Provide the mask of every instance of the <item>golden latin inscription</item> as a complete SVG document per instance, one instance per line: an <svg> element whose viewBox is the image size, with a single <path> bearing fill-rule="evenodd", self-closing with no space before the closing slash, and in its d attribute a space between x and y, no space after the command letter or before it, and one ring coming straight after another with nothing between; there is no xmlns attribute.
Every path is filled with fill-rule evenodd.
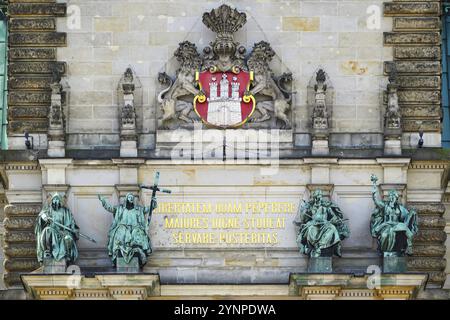
<svg viewBox="0 0 450 320"><path fill-rule="evenodd" d="M279 241L279 232L286 228L286 217L296 213L296 204L289 202L220 202L216 203L202 202L160 202L154 214L163 215L163 228L170 233L172 244L179 245L215 245L219 244L226 245L276 245Z"/></svg>

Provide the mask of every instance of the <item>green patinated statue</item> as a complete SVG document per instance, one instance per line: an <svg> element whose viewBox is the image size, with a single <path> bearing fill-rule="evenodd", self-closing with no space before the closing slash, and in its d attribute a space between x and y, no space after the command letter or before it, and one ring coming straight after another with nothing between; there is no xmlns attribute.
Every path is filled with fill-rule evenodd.
<svg viewBox="0 0 450 320"><path fill-rule="evenodd" d="M372 236L377 239L379 252L385 257L394 256L403 256L405 253L409 255L412 254L412 240L414 235L418 232L417 219L417 213L412 209L409 210L402 205L399 200L399 193L395 190L390 190L386 201L381 200L376 183L378 179L375 175L371 175L371 180L373 184L372 195L375 207L371 217L370 228Z"/></svg>
<svg viewBox="0 0 450 320"><path fill-rule="evenodd" d="M62 205L62 198L60 194L56 193L51 197L50 205L46 203L37 218L35 226L35 232L37 244L37 258L40 263L43 263L44 259L52 259L55 261L61 261L64 259L68 264L74 262L78 256L78 252L76 242L79 238L79 229L70 210Z"/></svg>
<svg viewBox="0 0 450 320"><path fill-rule="evenodd" d="M330 257L334 254L341 257L341 241L348 237L350 233L347 225L345 224L342 211L334 204L330 201L323 199L322 191L319 189L314 191L311 199L303 204L299 209L300 219L296 224L300 226L297 238L297 243L301 252L314 258L327 256Z"/></svg>
<svg viewBox="0 0 450 320"><path fill-rule="evenodd" d="M138 258L140 267L144 266L147 262L147 258L152 252L151 242L147 232L150 222L151 212L152 206L156 208L156 200L152 200L151 207L145 207L135 204L135 198L132 193L127 193L124 203L117 206L113 206L108 203L105 198L99 195L98 197L105 209L113 214L114 218L108 234L108 253L111 258L113 265L117 266L117 258L122 257L126 263L130 263L134 256ZM149 215L146 221L146 215Z"/></svg>

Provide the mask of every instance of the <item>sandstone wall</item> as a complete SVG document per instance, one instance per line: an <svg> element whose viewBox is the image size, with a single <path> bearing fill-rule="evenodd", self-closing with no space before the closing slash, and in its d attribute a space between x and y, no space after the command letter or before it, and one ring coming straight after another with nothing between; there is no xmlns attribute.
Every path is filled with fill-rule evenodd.
<svg viewBox="0 0 450 320"><path fill-rule="evenodd" d="M57 55L58 60L67 62L67 80L70 87L70 102L68 130L70 147L88 148L95 145L105 147L119 145L116 85L127 66L132 66L142 84L142 110L138 108L138 125L142 133L152 133L155 129L155 98L158 87L156 80L157 72L167 70L173 72L176 64L172 55L179 42L186 39L195 43L200 51L214 36L201 22L202 13L220 5L217 1L190 1L188 6L185 1L156 1L112 0L108 1L68 0L68 16L57 20L58 31L67 33L67 47L58 48ZM392 48L383 46L383 31L392 31L392 18L383 18L382 9L383 1L355 1L257 1L229 1L228 3L247 13L248 21L245 27L236 34L236 39L250 50L254 42L262 40L270 42L278 55L272 65L275 70L289 70L293 72L297 94L294 101L296 132L307 132L306 91L308 83L319 66L323 67L331 78L336 94L333 116L333 132L356 132L381 133L381 116L382 92L386 82L383 72L383 61L392 61ZM140 147L149 147L146 139ZM381 140L377 139L376 144L380 144Z"/></svg>

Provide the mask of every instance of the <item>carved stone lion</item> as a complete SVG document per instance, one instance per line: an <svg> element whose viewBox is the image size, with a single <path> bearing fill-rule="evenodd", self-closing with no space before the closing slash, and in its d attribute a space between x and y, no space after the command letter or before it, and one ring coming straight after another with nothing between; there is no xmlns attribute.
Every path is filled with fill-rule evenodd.
<svg viewBox="0 0 450 320"><path fill-rule="evenodd" d="M181 97L186 96L191 94L196 95L202 92L197 88L195 80L195 72L201 68L202 60L194 44L188 41L180 42L178 49L175 51L174 55L180 63L180 67L177 71L177 75L175 81L165 73L160 73L157 80L163 85L167 85L167 87L158 94L158 101L161 105L163 113L159 120L159 125L162 126L168 121L177 118L186 122L193 122L193 120L187 116L193 108L194 105L177 100Z"/></svg>
<svg viewBox="0 0 450 320"><path fill-rule="evenodd" d="M292 93L283 88L281 83L289 81L291 76L288 73L283 75L277 79L274 79L272 71L269 66L269 64L275 54L270 45L270 44L264 41L260 41L254 45L253 50L247 62L248 68L254 72L253 86L250 91L250 94L254 95L258 94L269 97L273 99L273 108L274 116L279 120L283 122L283 128L289 128L291 124L288 118L288 112L290 109L290 104ZM258 104L257 105L258 110L262 115L260 118L254 119L254 122L260 122L264 121L270 117L267 111L269 110L267 104Z"/></svg>

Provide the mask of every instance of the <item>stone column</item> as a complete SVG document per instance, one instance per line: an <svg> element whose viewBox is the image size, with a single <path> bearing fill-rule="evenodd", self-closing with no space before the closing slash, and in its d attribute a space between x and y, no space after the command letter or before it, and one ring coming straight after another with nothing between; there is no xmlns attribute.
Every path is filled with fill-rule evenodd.
<svg viewBox="0 0 450 320"><path fill-rule="evenodd" d="M128 68L125 73L123 77L123 83L121 84L123 92L123 104L121 108L120 135L121 144L120 149L120 157L137 157L137 137L138 139L136 128L136 115L134 103L134 93L135 87L132 69Z"/></svg>

